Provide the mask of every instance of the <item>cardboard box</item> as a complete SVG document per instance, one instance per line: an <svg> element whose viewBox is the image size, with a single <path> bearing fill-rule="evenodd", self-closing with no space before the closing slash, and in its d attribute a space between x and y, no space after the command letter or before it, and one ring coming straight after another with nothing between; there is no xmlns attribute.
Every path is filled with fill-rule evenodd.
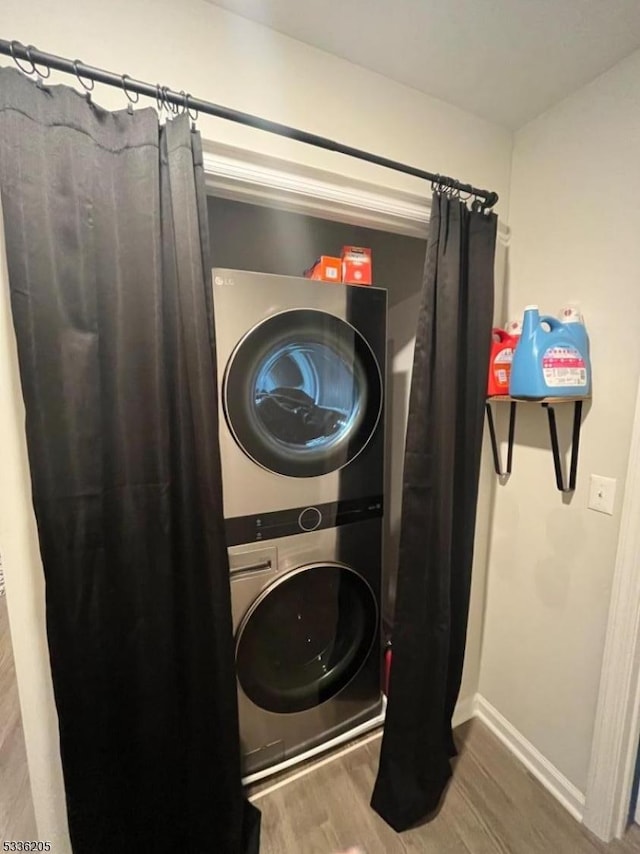
<svg viewBox="0 0 640 854"><path fill-rule="evenodd" d="M340 283L342 279L341 273L342 263L340 258L329 256L321 256L309 269L304 272L305 278L336 283Z"/></svg>
<svg viewBox="0 0 640 854"><path fill-rule="evenodd" d="M341 258L342 264L342 280L344 284L372 285L372 273L371 250L367 248L351 246L345 246L342 250Z"/></svg>

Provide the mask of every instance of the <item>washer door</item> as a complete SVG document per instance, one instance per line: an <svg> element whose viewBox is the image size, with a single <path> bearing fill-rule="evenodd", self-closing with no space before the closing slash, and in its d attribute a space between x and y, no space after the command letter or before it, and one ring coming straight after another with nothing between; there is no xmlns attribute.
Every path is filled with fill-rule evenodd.
<svg viewBox="0 0 640 854"><path fill-rule="evenodd" d="M314 564L285 575L261 594L247 614L238 632L236 652L237 675L242 689L253 703L269 712L290 713L303 711L317 706L333 697L353 679L367 659L378 634L378 608L372 589L359 574L345 566L337 564Z"/></svg>
<svg viewBox="0 0 640 854"><path fill-rule="evenodd" d="M227 422L238 444L251 459L268 470L292 477L312 477L340 469L361 452L371 437L379 420L382 404L382 380L378 364L366 340L350 324L326 312L301 309L283 312L260 323L245 336L233 352L225 373L223 395Z"/></svg>

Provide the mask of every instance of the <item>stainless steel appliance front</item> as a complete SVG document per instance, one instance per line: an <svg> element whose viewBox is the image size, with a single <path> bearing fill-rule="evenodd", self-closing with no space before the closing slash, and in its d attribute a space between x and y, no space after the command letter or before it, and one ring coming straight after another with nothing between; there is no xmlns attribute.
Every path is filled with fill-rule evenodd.
<svg viewBox="0 0 640 854"><path fill-rule="evenodd" d="M382 705L380 685L380 606L383 515L384 429L383 411L386 341L386 292L375 288L345 286L292 278L217 269L213 271L224 505L230 562L239 710L244 775L279 765L377 718Z"/></svg>
<svg viewBox="0 0 640 854"><path fill-rule="evenodd" d="M332 502L382 496L384 435L383 405L386 340L386 290L338 285L301 279L219 269L212 270L216 325L216 341L220 403L220 438L223 470L225 518L253 516L292 508L303 509Z"/></svg>
<svg viewBox="0 0 640 854"><path fill-rule="evenodd" d="M292 758L378 715L382 705L380 689L380 560L381 518L230 549L232 605L235 636L239 710L244 775Z"/></svg>

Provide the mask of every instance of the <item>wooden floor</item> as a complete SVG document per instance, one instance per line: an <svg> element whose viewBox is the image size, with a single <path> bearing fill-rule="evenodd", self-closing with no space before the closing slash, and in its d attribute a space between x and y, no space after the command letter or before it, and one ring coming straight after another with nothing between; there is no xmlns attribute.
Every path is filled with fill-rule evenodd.
<svg viewBox="0 0 640 854"><path fill-rule="evenodd" d="M397 835L369 807L381 738L362 737L357 748L328 762L327 757L255 786L249 793L262 813L262 854L332 854L356 845L366 854L606 854L640 854L640 827L633 826L624 840L605 845L575 821L477 719L456 730L460 753L453 778L438 816L431 823ZM37 840L6 612L6 600L0 596L0 840Z"/></svg>
<svg viewBox="0 0 640 854"><path fill-rule="evenodd" d="M330 762L309 767L309 772L295 779L295 772L275 790L266 783L251 792L251 798L262 813L262 835L261 854L330 854L356 845L366 854L603 854L640 854L640 827L632 826L625 839L606 845L575 821L505 748L481 722L475 720L456 730L460 752L452 781L440 812L432 822L398 835L369 808L380 743L377 738Z"/></svg>
<svg viewBox="0 0 640 854"><path fill-rule="evenodd" d="M36 841L37 835L29 779L11 642L9 630L6 597L0 595L0 841L11 840Z"/></svg>

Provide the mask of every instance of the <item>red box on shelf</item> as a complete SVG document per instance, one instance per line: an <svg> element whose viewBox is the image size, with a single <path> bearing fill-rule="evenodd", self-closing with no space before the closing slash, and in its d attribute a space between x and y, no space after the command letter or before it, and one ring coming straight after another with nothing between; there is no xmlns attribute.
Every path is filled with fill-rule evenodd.
<svg viewBox="0 0 640 854"><path fill-rule="evenodd" d="M352 246L345 246L342 250L341 258L342 262L342 282L346 284L372 285L372 273L371 250L367 248Z"/></svg>

